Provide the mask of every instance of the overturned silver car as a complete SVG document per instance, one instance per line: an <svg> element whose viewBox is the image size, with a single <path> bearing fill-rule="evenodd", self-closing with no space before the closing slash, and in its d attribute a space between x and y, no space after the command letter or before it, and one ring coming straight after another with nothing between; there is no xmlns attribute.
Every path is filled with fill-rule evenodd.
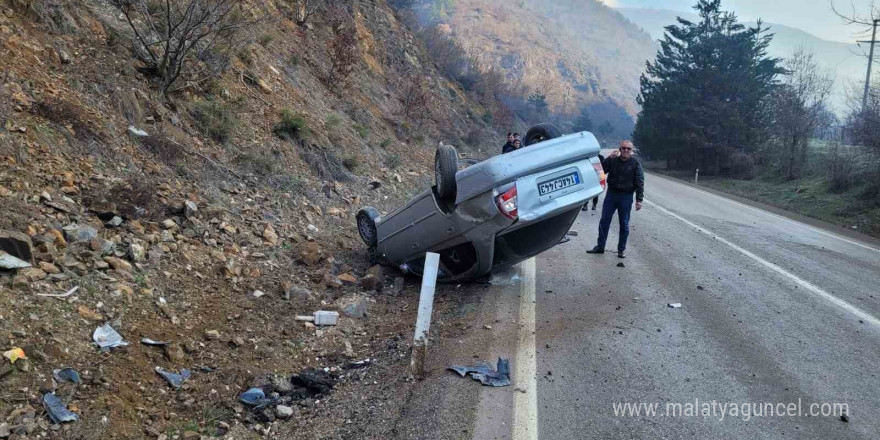
<svg viewBox="0 0 880 440"><path fill-rule="evenodd" d="M426 252L440 253L439 280L446 282L473 280L489 274L493 270L508 267L540 253L558 244L568 231L585 203L602 192L597 164L600 145L590 132L582 132L562 136L557 128L549 124L541 124L529 130L525 138L525 147L510 153L496 156L459 171L457 151L452 146L440 145L435 156L435 185L414 197L411 201L388 215L382 216L372 207L363 207L356 216L359 234L369 248L371 258L378 262L397 266L406 272L421 274Z"/></svg>

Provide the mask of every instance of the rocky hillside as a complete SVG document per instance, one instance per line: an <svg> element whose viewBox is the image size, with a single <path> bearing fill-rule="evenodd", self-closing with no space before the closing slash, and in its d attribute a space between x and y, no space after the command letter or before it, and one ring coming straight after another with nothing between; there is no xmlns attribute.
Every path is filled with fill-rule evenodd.
<svg viewBox="0 0 880 440"><path fill-rule="evenodd" d="M561 113L576 114L578 108L589 104L610 102L622 108L631 115L638 113L635 98L638 93L639 76L643 71L646 60L653 57L656 49L650 35L631 23L613 9L596 0L526 0L515 2L496 0L458 0L448 19L451 31L466 48L486 65L500 67L511 81L521 81L529 91L543 93L554 110Z"/></svg>
<svg viewBox="0 0 880 440"><path fill-rule="evenodd" d="M205 438L233 433L236 439L265 436L287 438L387 438L393 424L375 425L375 419L392 420L406 396L405 357L413 302L404 283L377 267L370 269L354 226L354 212L365 204L386 212L432 181L433 146L442 140L458 145L466 134L474 147L461 146L478 156L485 138L495 147L495 131L480 118L481 111L459 87L442 77L384 0L333 2L304 22L288 1L257 2L259 14L233 43L201 56L166 95L146 64L133 55L132 30L113 1L5 0L0 1L0 312L6 357L0 360L0 438ZM322 329L293 319L320 309L342 312L341 325ZM108 323L129 345L99 351L96 330ZM252 386L261 386L273 404L254 407L242 404L237 397ZM46 414L54 395L77 422L65 423ZM193 375L177 389L155 369L177 373L187 368ZM339 69L332 52L339 47L353 55L347 70ZM69 366L78 372L78 383L72 383L52 372ZM341 47L345 31L354 34L355 47ZM213 62L222 67L203 77Z"/></svg>

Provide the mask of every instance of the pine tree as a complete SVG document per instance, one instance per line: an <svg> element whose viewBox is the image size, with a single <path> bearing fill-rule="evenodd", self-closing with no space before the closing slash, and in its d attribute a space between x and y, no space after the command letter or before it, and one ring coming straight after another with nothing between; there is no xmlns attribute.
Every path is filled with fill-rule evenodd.
<svg viewBox="0 0 880 440"><path fill-rule="evenodd" d="M738 23L735 14L721 10L721 0L700 0L695 7L701 20L693 22L678 17L678 24L667 27L655 61L647 63L647 72L640 78L641 92L637 100L642 107L634 133L635 141L646 154L659 158L665 158L675 167L703 168L710 173L717 172L721 158L735 151L746 151L757 148L767 139L769 120L766 100L776 84L776 76L784 72L777 59L768 57L766 51L772 37L759 21L757 26L748 28Z"/></svg>
<svg viewBox="0 0 880 440"><path fill-rule="evenodd" d="M590 132L593 131L593 123L592 119L589 114L587 108L582 108L580 116L574 120L572 128L574 132L586 131Z"/></svg>

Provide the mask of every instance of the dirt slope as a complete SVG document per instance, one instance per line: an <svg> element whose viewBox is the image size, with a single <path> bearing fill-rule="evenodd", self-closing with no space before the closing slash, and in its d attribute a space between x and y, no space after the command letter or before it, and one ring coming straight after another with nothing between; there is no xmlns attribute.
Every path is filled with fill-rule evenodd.
<svg viewBox="0 0 880 440"><path fill-rule="evenodd" d="M32 252L31 268L0 271L0 310L4 348L22 347L29 358L12 364L0 358L0 435L8 428L14 438L194 438L236 433L235 438L386 438L393 425L374 425L375 417L392 418L409 391L404 372L414 301L411 288L391 295L394 277L369 267L352 218L361 205L372 205L386 212L432 181L433 146L442 139L457 145L464 133L481 133L494 143L494 130L470 115L481 114L462 91L438 74L384 1L352 1L341 4L357 33L358 59L347 88L330 88L324 83L333 16L317 15L309 25L296 25L279 2L268 2L268 20L251 28L224 73L204 83L188 83L166 100L138 70L127 41L128 29L115 8L104 0L0 1L0 241L23 234ZM293 421L275 420L274 410L251 412L235 400L251 385L291 386L288 378L308 368L326 371L337 384L331 393L293 399ZM367 318L343 317L339 327L318 330L292 319L319 309L344 311L351 304L368 306ZM414 119L401 117L407 82L415 73L425 80L432 105ZM55 387L65 403L81 420L57 426L46 417L40 398ZM92 343L92 331L107 322L131 345L103 353ZM284 110L301 119L304 129L295 140L274 135ZM154 370L192 369L194 375L176 392ZM83 378L78 387L51 382L53 369L73 366ZM139 344L141 337L170 342L165 348ZM39 295L63 293L77 287L76 293L62 299ZM350 364L368 358L366 367Z"/></svg>

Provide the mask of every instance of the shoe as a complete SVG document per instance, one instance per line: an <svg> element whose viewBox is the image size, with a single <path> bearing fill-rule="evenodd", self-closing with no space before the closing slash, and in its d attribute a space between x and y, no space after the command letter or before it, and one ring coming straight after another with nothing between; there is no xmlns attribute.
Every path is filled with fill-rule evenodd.
<svg viewBox="0 0 880 440"><path fill-rule="evenodd" d="M597 211L595 210L597 209L595 205L592 207L592 208L593 211Z"/></svg>
<svg viewBox="0 0 880 440"><path fill-rule="evenodd" d="M597 246L587 251L586 252L586 253L591 254L602 254L606 251L605 250Z"/></svg>
<svg viewBox="0 0 880 440"><path fill-rule="evenodd" d="M626 258L626 254L625 251L618 251L618 258L622 258L620 259Z"/></svg>
<svg viewBox="0 0 880 440"><path fill-rule="evenodd" d="M584 205L582 209L582 211L588 211L589 209L588 205Z"/></svg>

